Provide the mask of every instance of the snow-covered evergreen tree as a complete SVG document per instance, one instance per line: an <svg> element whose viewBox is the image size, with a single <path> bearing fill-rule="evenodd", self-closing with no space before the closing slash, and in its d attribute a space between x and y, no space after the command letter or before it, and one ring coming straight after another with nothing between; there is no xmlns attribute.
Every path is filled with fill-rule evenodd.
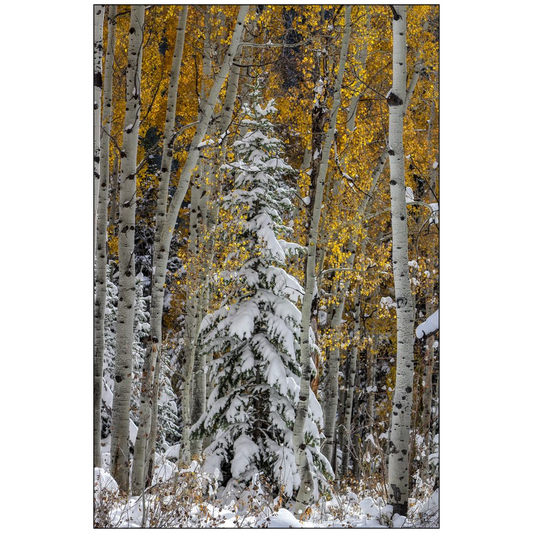
<svg viewBox="0 0 533 533"><path fill-rule="evenodd" d="M105 346L103 369L102 420L103 457L104 464L108 464L108 450L110 434L114 381L118 287L110 280L110 269L108 265L107 272L108 279L106 286L107 291L104 332ZM135 440L139 414L141 377L145 347L144 340L149 334L150 328L150 319L148 309L149 296L143 296L145 279L140 273L136 280L133 350L133 370L130 427L130 438L133 444ZM179 421L177 410L177 400L165 372L162 377L161 396L159 400L159 407L162 413L160 421L165 434L177 432L177 425Z"/></svg>
<svg viewBox="0 0 533 533"><path fill-rule="evenodd" d="M227 483L230 479L246 486L258 473L276 489L290 497L300 484L293 447L292 429L295 418L295 406L298 396L300 368L298 362L301 313L295 305L303 292L298 281L283 269L287 256L299 249L298 245L282 240L291 230L283 223L282 215L291 210L291 191L282 178L295 171L280 158L283 143L273 136L273 126L267 117L276 111L272 101L261 107L259 91L255 89L251 96L251 103L244 106L245 117L240 124L248 131L234 145L234 161L226 167L234 178L233 191L223 198L223 207L231 213L233 222L227 233L234 236L239 249L236 253L239 268L221 273L229 284L236 284L238 296L204 318L200 332L200 349L216 354L210 372L215 385L205 413L193 428L193 438L212 437L213 441L205 451L205 470L213 472L218 469ZM326 472L331 473L330 465L319 450L319 426L322 422L322 413L316 398L312 394L306 431L306 444L317 487Z"/></svg>

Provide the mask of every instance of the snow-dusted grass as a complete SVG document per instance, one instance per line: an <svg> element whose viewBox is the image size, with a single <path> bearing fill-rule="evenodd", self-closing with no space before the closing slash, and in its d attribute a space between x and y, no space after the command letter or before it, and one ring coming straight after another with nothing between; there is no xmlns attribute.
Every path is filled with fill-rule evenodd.
<svg viewBox="0 0 533 533"><path fill-rule="evenodd" d="M190 468L179 471L174 469L171 476L146 490L142 496L126 498L119 495L117 485L109 473L102 469L95 469L95 526L113 528L292 528L329 528L338 527L361 528L439 528L439 500L438 489L422 501L410 501L410 510L408 518L392 514L392 508L377 495L369 496L370 490L355 491L347 487L337 493L333 490L306 511L300 520L295 516L291 504L270 496L258 480L244 490L235 485L220 488L216 477L203 472L194 460Z"/></svg>

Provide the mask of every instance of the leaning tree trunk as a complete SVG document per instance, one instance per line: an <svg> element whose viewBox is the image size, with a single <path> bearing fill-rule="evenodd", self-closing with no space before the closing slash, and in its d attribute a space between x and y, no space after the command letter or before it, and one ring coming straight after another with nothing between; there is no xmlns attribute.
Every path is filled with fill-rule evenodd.
<svg viewBox="0 0 533 533"><path fill-rule="evenodd" d="M296 499L296 512L301 514L305 511L313 493L313 484L306 452L306 447L304 439L304 429L308 411L310 393L311 363L310 329L311 325L311 310L316 288L316 272L317 242L322 206L324 189L330 154L335 130L338 111L341 103L341 96L340 92L345 69L347 53L351 30L351 14L352 6L347 5L345 13L345 28L334 91L331 118L321 155L321 160L316 183L310 229L308 240L306 264L305 289L302 307L301 358L302 373L300 383L300 387L293 433L293 445L296 456L296 462L301 481L299 490Z"/></svg>
<svg viewBox="0 0 533 533"><path fill-rule="evenodd" d="M94 77L93 136L93 148L94 152L93 171L94 178L93 185L93 247L96 243L97 208L99 191L100 165L101 118L100 110L101 106L102 82L103 31L104 17L105 9L103 5L94 5L94 47L93 57L94 65Z"/></svg>
<svg viewBox="0 0 533 533"><path fill-rule="evenodd" d="M171 240L180 208L189 187L190 180L199 159L199 145L204 137L213 114L215 106L220 94L221 89L234 59L244 31L244 22L249 6L241 4L231 42L219 71L211 88L205 107L199 110L199 120L195 134L191 143L187 159L180 175L177 189L165 214L164 219L158 222L154 246L153 275L151 297L151 323L155 324L154 313L158 318L158 331L161 331L161 323L163 311L164 287ZM158 202L166 206L169 191L162 191L160 186ZM153 432L157 425L157 419L152 419L151 426Z"/></svg>
<svg viewBox="0 0 533 533"><path fill-rule="evenodd" d="M405 189L403 135L404 102L406 97L406 6L397 5L393 7L393 84L387 99L389 106L389 146L393 263L397 320L397 347L396 380L392 410L389 450L388 500L395 512L405 516L407 512L409 489L409 440L413 385L414 364L413 353L413 307L409 276L408 255L408 234Z"/></svg>
<svg viewBox="0 0 533 533"><path fill-rule="evenodd" d="M144 476L152 469L147 467L150 455L149 443L152 430L152 413L157 407L157 387L155 383L157 374L156 369L159 365L162 331L162 307L157 300L150 308L150 323L151 339L146 351L143 366L141 389L139 424L135 445L132 472L132 491L134 495L140 494L146 484L151 481ZM160 237L166 211L169 182L173 155L173 147L175 135L174 129L177 101L177 96L185 38L185 34L188 10L188 6L183 6L179 17L169 83L163 143L163 152L160 172L159 191L156 212L156 241Z"/></svg>
<svg viewBox="0 0 533 533"><path fill-rule="evenodd" d="M225 161L228 137L228 130L231 124L237 97L241 68L233 64L228 77L226 95L218 123L217 136L221 145L220 156L210 163L210 167L203 184L202 197L200 208L207 238L204 248L204 266L202 270L202 282L205 286L200 306L199 315L203 316L210 300L209 291L209 284L206 283L210 268L214 261L215 247L215 230L218 220L220 204L217 197L220 191L219 169L220 161ZM191 424L196 423L205 412L207 399L210 395L214 385L213 381L207 382L205 369L209 367L212 361L213 353L207 354L201 349L197 356L197 368L194 378L194 399L191 412ZM190 454L201 454L204 448L211 443L211 436L206 436L203 440L193 441Z"/></svg>
<svg viewBox="0 0 533 533"><path fill-rule="evenodd" d="M136 189L136 169L141 100L141 80L142 48L144 25L144 5L132 5L131 12L128 52L128 66L126 74L127 89L126 96L126 108L121 156L120 208L119 235L119 284L116 344L115 380L112 412L111 473L122 491L127 492L129 488L129 471L130 467L129 436L130 408L132 377L132 353L135 300L135 268L134 245Z"/></svg>
<svg viewBox="0 0 533 533"><path fill-rule="evenodd" d="M97 217L96 252L96 290L94 310L95 314L94 325L94 347L95 351L94 362L94 422L93 426L94 436L93 442L94 450L94 463L95 467L101 467L101 411L102 391L104 344L104 324L106 304L106 276L107 254L107 207L109 183L109 136L111 127L112 111L112 87L115 46L115 27L116 5L108 7L108 34L103 92L102 130L100 171Z"/></svg>

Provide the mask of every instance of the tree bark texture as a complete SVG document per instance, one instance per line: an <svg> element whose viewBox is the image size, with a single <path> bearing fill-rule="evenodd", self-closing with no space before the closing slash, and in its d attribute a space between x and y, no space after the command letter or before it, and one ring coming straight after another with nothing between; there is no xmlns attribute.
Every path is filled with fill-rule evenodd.
<svg viewBox="0 0 533 533"><path fill-rule="evenodd" d="M94 5L94 33L93 38L94 50L93 54L94 68L94 85L93 138L93 148L94 152L93 171L94 178L93 185L93 245L96 245L97 206L98 202L100 170L100 152L101 130L101 100L103 80L102 69L103 45L103 31L105 7L102 5Z"/></svg>
<svg viewBox="0 0 533 533"><path fill-rule="evenodd" d="M93 425L94 437L93 441L94 451L94 467L101 467L101 409L102 391L104 344L104 323L106 304L106 276L107 254L107 211L109 180L109 137L112 115L112 90L113 68L115 49L115 26L116 6L112 5L108 9L108 33L103 90L102 128L100 172L97 217L96 250L96 290L94 310L94 351L94 421Z"/></svg>
<svg viewBox="0 0 533 533"><path fill-rule="evenodd" d="M188 156L179 178L178 186L167 210L166 207L168 198L168 184L160 183L158 202L158 213L156 235L154 246L154 251L151 308L151 327L153 332L159 332L160 337L164 295L164 287L171 240L180 208L189 187L191 177L198 162L200 153L198 145L202 142L214 112L214 108L219 97L222 86L227 76L242 38L244 27L244 20L248 12L249 5L241 5L230 45L227 51L222 64L209 93L209 97L205 101L205 107L201 107L199 113L199 122L191 144ZM152 421L152 428L157 427L156 421ZM166 208L163 217L162 205Z"/></svg>
<svg viewBox="0 0 533 533"><path fill-rule="evenodd" d="M307 507L312 495L312 485L310 485L310 468L305 451L304 432L304 427L308 411L310 390L311 366L310 334L311 320L311 309L316 289L316 272L317 242L322 206L324 189L329 160L336 124L337 115L341 102L341 96L340 91L345 69L347 53L351 30L351 14L352 6L347 5L345 13L345 26L337 76L335 83L330 123L321 155L321 160L315 187L313 207L307 249L305 287L302 308L301 357L302 373L300 383L300 389L293 432L293 443L296 456L296 463L301 479L301 483L296 500L296 513L303 513Z"/></svg>
<svg viewBox="0 0 533 533"><path fill-rule="evenodd" d="M360 311L359 290L356 297L354 316L353 341L351 349L349 363L348 385L346 395L344 421L344 435L342 453L342 463L341 472L344 477L348 475L350 455L353 443L352 428L353 409L356 384L356 377L358 370L358 341L360 322Z"/></svg>
<svg viewBox="0 0 533 533"><path fill-rule="evenodd" d="M131 389L132 379L132 351L135 302L135 263L134 250L136 187L136 174L138 139L140 121L142 48L144 25L144 5L132 5L131 12L128 51L128 65L126 73L126 107L121 156L119 234L119 295L117 319L115 378L112 414L111 472L121 490L125 492L129 491L129 472L130 468L129 433Z"/></svg>
<svg viewBox="0 0 533 533"><path fill-rule="evenodd" d="M152 420L154 405L157 413L157 399L155 379L155 370L159 363L162 332L162 300L164 293L163 287L157 293L161 298L161 303L155 298L154 287L152 282L152 304L150 310L150 326L151 340L146 352L143 367L141 389L139 425L135 445L132 472L132 494L138 495L150 480L145 478L145 473L151 470L146 467L150 455L148 442L153 429ZM179 18L169 83L163 143L163 152L162 156L156 214L155 247L160 238L166 212L169 184L173 155L173 148L175 133L175 120L177 101L177 97L183 52L188 11L188 6L184 5L181 10Z"/></svg>
<svg viewBox="0 0 533 533"><path fill-rule="evenodd" d="M409 495L409 439L414 368L413 349L413 307L409 276L408 255L408 237L403 140L403 131L404 103L406 99L406 6L396 5L393 9L393 79L392 88L388 96L389 112L389 147L393 264L397 320L397 344L396 381L393 399L389 448L388 500L397 514L406 515Z"/></svg>
<svg viewBox="0 0 533 533"><path fill-rule="evenodd" d="M324 433L326 438L323 449L324 454L332 465L336 454L335 440L339 391L338 386L340 355L340 331L346 298L346 295L349 289L349 281L339 287L338 296L339 302L334 307L331 323L331 327L335 333L335 344L331 350L328 365L328 370L327 379L324 390L323 408L324 410ZM355 252L353 252L348 259L347 264L347 268L353 268L355 260Z"/></svg>

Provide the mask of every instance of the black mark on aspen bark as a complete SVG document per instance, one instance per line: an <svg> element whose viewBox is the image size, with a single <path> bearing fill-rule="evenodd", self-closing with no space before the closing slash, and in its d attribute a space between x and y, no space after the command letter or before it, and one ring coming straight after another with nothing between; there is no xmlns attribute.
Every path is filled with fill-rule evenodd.
<svg viewBox="0 0 533 533"><path fill-rule="evenodd" d="M387 97L387 102L390 107L394 107L403 105L403 100L398 96L391 91Z"/></svg>
<svg viewBox="0 0 533 533"><path fill-rule="evenodd" d="M398 14L393 5L390 6L393 13L393 18L396 22L397 21L401 19L401 16Z"/></svg>
<svg viewBox="0 0 533 533"><path fill-rule="evenodd" d="M390 180L390 185L395 185L398 183L394 180Z"/></svg>
<svg viewBox="0 0 533 533"><path fill-rule="evenodd" d="M95 72L94 75L94 86L100 89L102 88L103 84L103 80L101 72Z"/></svg>

